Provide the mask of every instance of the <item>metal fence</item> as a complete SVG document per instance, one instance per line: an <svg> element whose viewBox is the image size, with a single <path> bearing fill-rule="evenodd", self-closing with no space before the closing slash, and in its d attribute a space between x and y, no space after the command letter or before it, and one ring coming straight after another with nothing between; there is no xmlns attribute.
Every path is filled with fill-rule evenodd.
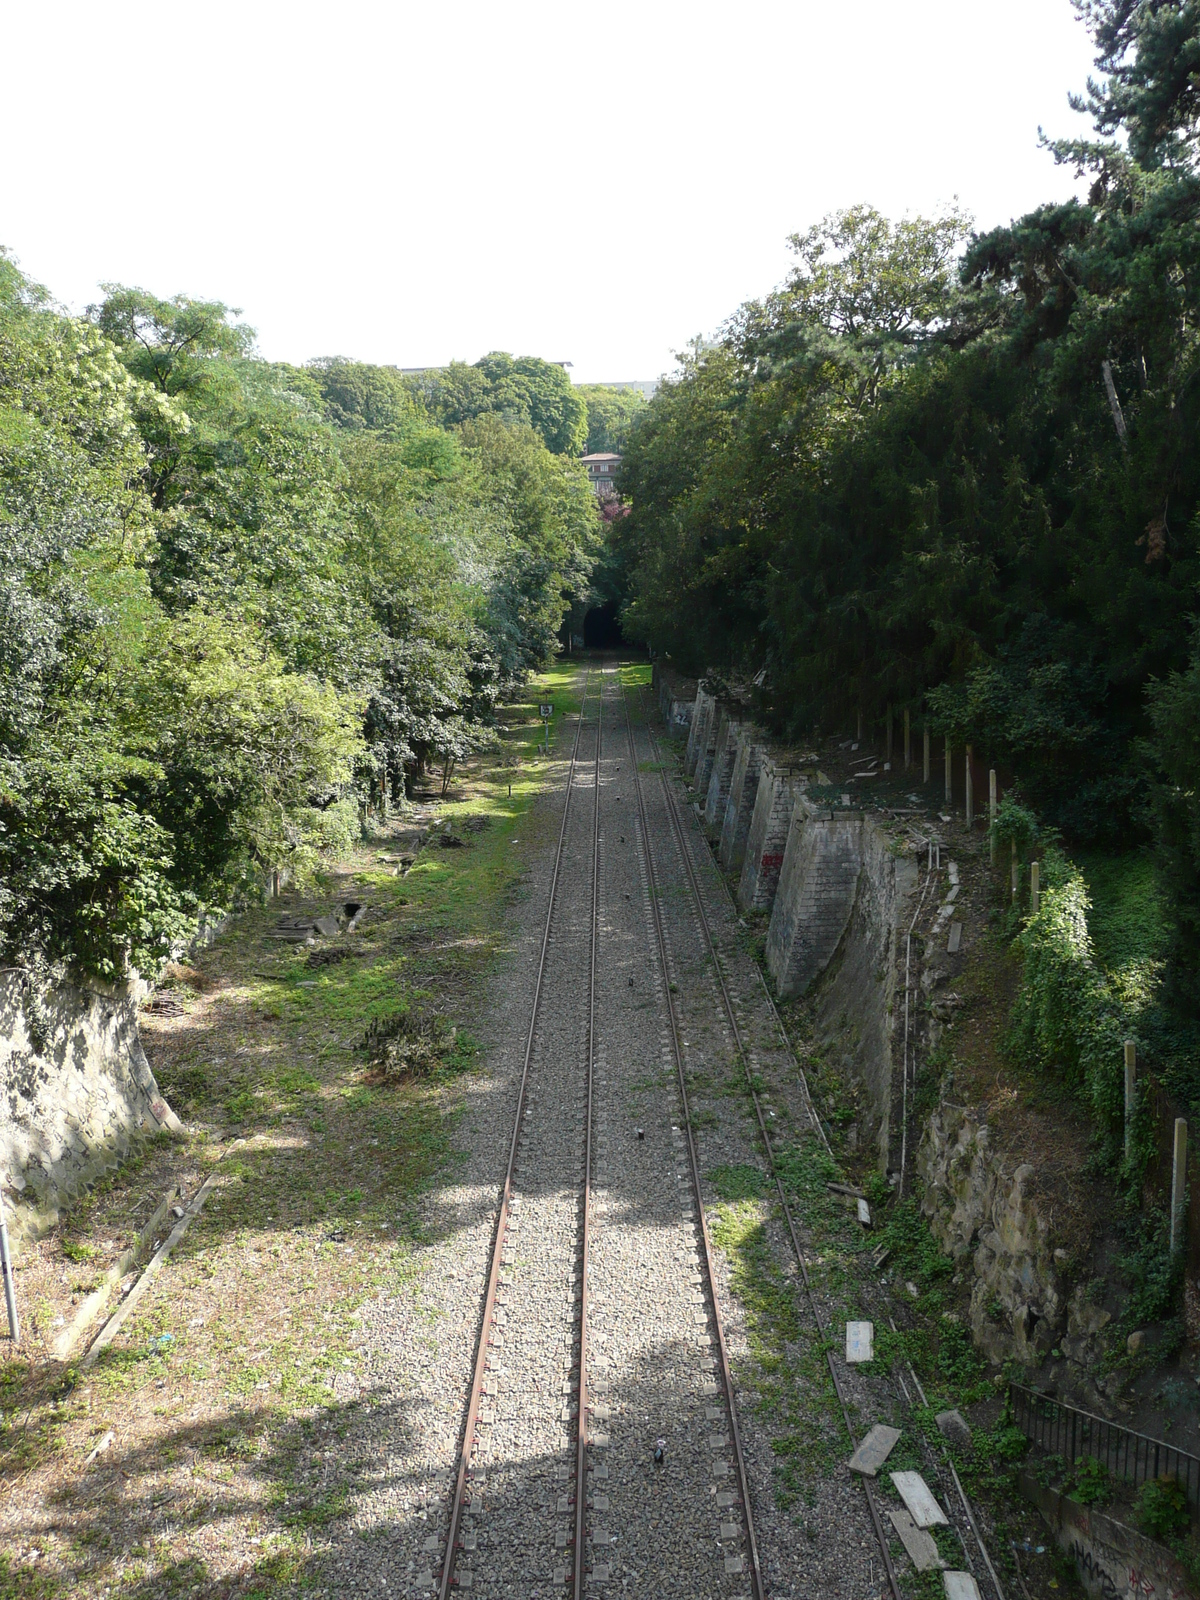
<svg viewBox="0 0 1200 1600"><path fill-rule="evenodd" d="M1191 1509L1200 1509L1200 1457L1096 1416L1012 1381L1008 1387L1013 1420L1031 1441L1047 1453L1063 1457L1070 1465L1083 1455L1102 1461L1111 1477L1123 1479L1136 1488L1145 1481L1166 1475L1174 1479L1184 1491Z"/></svg>

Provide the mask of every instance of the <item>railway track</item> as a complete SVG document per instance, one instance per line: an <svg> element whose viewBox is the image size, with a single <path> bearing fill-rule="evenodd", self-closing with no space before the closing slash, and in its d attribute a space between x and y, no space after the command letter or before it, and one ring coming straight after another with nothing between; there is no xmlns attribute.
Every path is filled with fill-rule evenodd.
<svg viewBox="0 0 1200 1600"><path fill-rule="evenodd" d="M696 831L686 829L661 750L645 708L644 694L638 695L653 765L660 773L662 792L679 858L688 881L692 905L708 954L714 986L719 996L721 1019L734 1046L753 1104L760 1139L814 1327L821 1340L831 1333L814 1294L796 1218L776 1165L769 1112L756 1085L759 1064L753 1045L746 1040L743 1019L751 1002L748 996L736 993L726 973L727 957L718 947L689 838ZM973 1509L952 1461L946 1456L944 1470L927 1445L923 1446L928 1471L935 1481L947 1477L943 1495L962 1549L966 1567L1000 1600L1007 1600ZM785 1027L760 969L756 969L759 987L780 1040L799 1075L805 1109L813 1132L827 1153L832 1154L824 1126ZM860 1481L893 1600L901 1600L901 1589L873 1485L865 1476ZM851 1450L859 1443L850 1414L855 1405L828 1344L826 1358ZM898 1368L894 1374L895 1394L904 1413L929 1403L911 1362L906 1362L908 1380ZM866 1294L874 1315L897 1327L879 1285L866 1285ZM707 863L724 908L737 918L727 882ZM906 1034L904 1068L906 1102L909 1061ZM921 894L918 914L933 877L932 867Z"/></svg>
<svg viewBox="0 0 1200 1600"><path fill-rule="evenodd" d="M588 678L574 743L472 1379L436 1587L441 1600L457 1589L498 1597L584 1592L611 1583L621 1592L718 1600L764 1600L725 1345L661 934L654 934L658 887L647 850L631 736L605 746L605 723L622 697L613 673Z"/></svg>
<svg viewBox="0 0 1200 1600"><path fill-rule="evenodd" d="M774 1509L761 1466L754 1488L730 1361L720 1265L712 1249L689 1079L707 1061L740 1062L816 1339L824 1344L831 1331L809 1277L802 1227L775 1167L770 1108L756 1084L766 1028L780 1031L771 1046L795 1061L768 993L739 993L713 928L728 917L712 898L728 892L707 863L699 864L644 703L636 726L617 673L588 670L572 751L466 1413L443 1537L426 1540L435 1570L408 1590L446 1598L456 1590L502 1600L604 1592L695 1600L762 1600L793 1587L770 1577L786 1568L786 1527L770 1517L772 1562L766 1562L754 1509ZM882 1573L894 1600L902 1595L875 1492L859 1479L870 1532L844 1528L829 1594L876 1592ZM855 1399L831 1354L827 1362L850 1443ZM805 1102L817 1138L826 1138L805 1083ZM644 785L642 768L658 770L660 784ZM863 1550L868 1539L878 1553L874 1568Z"/></svg>

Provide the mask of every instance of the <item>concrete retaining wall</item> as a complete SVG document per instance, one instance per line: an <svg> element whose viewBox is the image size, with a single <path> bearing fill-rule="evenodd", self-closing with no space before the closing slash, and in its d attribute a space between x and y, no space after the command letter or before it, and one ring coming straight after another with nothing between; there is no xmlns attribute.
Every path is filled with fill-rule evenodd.
<svg viewBox="0 0 1200 1600"><path fill-rule="evenodd" d="M738 749L738 740L745 723L732 711L723 711L719 722L712 767L707 788L704 813L707 826L714 830L722 830Z"/></svg>
<svg viewBox="0 0 1200 1600"><path fill-rule="evenodd" d="M712 709L706 724L704 740L697 742L695 775L695 786L701 794L706 796L719 742L724 733L728 718L728 710L715 698L712 703Z"/></svg>
<svg viewBox="0 0 1200 1600"><path fill-rule="evenodd" d="M669 733L678 736L690 728L696 695L697 686L695 681L682 678L657 661L652 668L652 680L660 711Z"/></svg>
<svg viewBox="0 0 1200 1600"><path fill-rule="evenodd" d="M0 1167L13 1241L35 1237L58 1222L60 1210L79 1198L96 1180L119 1164L136 1140L163 1129L178 1133L181 1126L163 1098L142 1049L137 1022L137 1002L144 989L138 980L122 988L60 982L46 985L21 968L0 972Z"/></svg>
<svg viewBox="0 0 1200 1600"><path fill-rule="evenodd" d="M1110 1600L1184 1600L1197 1592L1181 1563L1165 1547L1095 1508L1088 1508L1053 1489L1040 1484L1031 1472L1021 1471L1018 1479L1021 1492L1038 1508L1061 1549L1074 1559L1081 1583L1088 1594Z"/></svg>
<svg viewBox="0 0 1200 1600"><path fill-rule="evenodd" d="M904 945L918 882L918 864L912 855L896 852L892 835L875 819L864 816L861 834L861 860L854 902L836 955L829 965L816 1002L818 1027L832 1063L858 1089L861 1109L860 1139L877 1143L881 1166L886 1165L889 1145L893 1077L899 1083L903 1054Z"/></svg>
<svg viewBox="0 0 1200 1600"><path fill-rule="evenodd" d="M685 774L690 777L696 774L698 766L707 751L710 737L716 733L713 726L716 703L715 697L698 688L693 710L684 762Z"/></svg>
<svg viewBox="0 0 1200 1600"><path fill-rule="evenodd" d="M747 840L754 809L763 757L765 752L761 737L752 725L744 723L738 732L735 758L722 826L718 860L727 871L734 872L739 870L745 858Z"/></svg>
<svg viewBox="0 0 1200 1600"><path fill-rule="evenodd" d="M754 805L747 833L744 858L737 896L740 907L745 911L768 910L772 907L781 870L795 801L803 787L802 781L789 776L787 766L764 752L761 758Z"/></svg>
<svg viewBox="0 0 1200 1600"><path fill-rule="evenodd" d="M779 994L785 998L805 994L829 964L848 924L855 900L862 861L863 816L859 813L819 810L803 795L795 801L766 942L766 962Z"/></svg>

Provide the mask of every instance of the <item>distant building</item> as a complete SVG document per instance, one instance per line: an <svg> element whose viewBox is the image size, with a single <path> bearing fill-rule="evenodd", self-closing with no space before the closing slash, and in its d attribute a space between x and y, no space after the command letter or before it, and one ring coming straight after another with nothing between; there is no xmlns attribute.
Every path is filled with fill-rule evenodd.
<svg viewBox="0 0 1200 1600"><path fill-rule="evenodd" d="M602 497L614 496L617 492L615 479L621 465L622 457L614 453L597 453L585 455L582 459L588 474L590 484L594 493Z"/></svg>
<svg viewBox="0 0 1200 1600"><path fill-rule="evenodd" d="M653 399L659 385L658 380L631 380L629 381L616 381L599 383L594 386L622 390L633 390L640 391L647 401Z"/></svg>

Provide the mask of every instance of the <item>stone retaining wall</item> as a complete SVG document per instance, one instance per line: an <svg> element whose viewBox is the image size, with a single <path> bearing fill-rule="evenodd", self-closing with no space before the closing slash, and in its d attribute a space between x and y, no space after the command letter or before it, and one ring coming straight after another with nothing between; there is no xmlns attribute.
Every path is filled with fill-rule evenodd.
<svg viewBox="0 0 1200 1600"><path fill-rule="evenodd" d="M39 1235L58 1221L60 1212L120 1163L138 1139L163 1130L181 1132L180 1124L162 1096L140 1043L136 1008L144 988L137 979L123 988L60 981L47 985L22 968L0 972L0 1168L13 1243Z"/></svg>

